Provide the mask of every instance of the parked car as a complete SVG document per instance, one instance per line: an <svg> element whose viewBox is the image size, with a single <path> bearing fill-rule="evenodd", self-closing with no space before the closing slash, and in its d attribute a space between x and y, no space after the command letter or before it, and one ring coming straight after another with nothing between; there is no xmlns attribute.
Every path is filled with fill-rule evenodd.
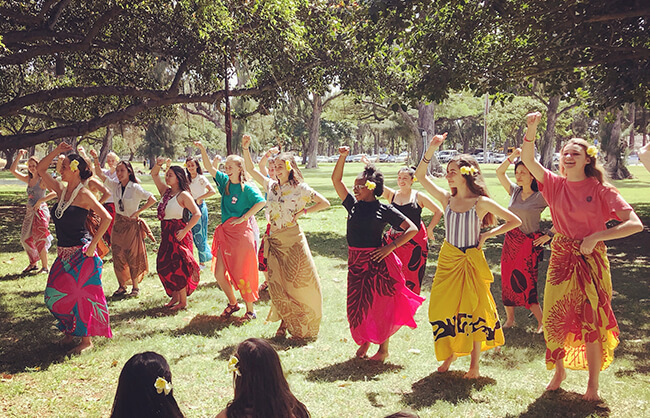
<svg viewBox="0 0 650 418"><path fill-rule="evenodd" d="M317 156L317 163L325 163L329 162L329 158L326 156Z"/></svg>
<svg viewBox="0 0 650 418"><path fill-rule="evenodd" d="M401 153L396 157L395 162L402 163L407 161L408 157L408 153L409 152L405 151Z"/></svg>
<svg viewBox="0 0 650 418"><path fill-rule="evenodd" d="M457 150L443 150L438 152L438 159L440 163L447 163L454 157L459 154Z"/></svg>
<svg viewBox="0 0 650 418"><path fill-rule="evenodd" d="M333 161L334 163L338 161L339 155L333 155L329 157L328 158L328 162L332 163Z"/></svg>
<svg viewBox="0 0 650 418"><path fill-rule="evenodd" d="M490 162L492 163L501 164L506 159L506 155L502 153L492 153L491 156Z"/></svg>

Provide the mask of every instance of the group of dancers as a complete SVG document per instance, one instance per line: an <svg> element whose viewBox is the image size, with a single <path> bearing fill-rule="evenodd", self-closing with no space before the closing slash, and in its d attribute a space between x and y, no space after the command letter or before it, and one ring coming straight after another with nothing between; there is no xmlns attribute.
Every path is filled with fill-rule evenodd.
<svg viewBox="0 0 650 418"><path fill-rule="evenodd" d="M644 229L638 217L613 186L607 183L597 157L597 149L581 139L574 138L562 146L559 176L535 161L534 140L541 113L532 113L526 116L528 128L522 148L515 150L497 170L498 179L511 197L508 209L490 199L481 169L470 155L455 156L446 167L447 191L427 177L428 164L447 134L434 136L417 169L403 168L398 172L398 191L386 187L382 173L370 164L357 176L351 193L342 180L348 148L343 146L331 177L335 190L347 212L348 272L347 316L359 358L366 358L371 343L379 346L371 360L385 361L390 337L402 326L417 327L413 316L425 299L419 295L427 256L427 241L441 216L445 218L445 234L430 295L429 314L439 372L446 372L458 356L471 355L467 378L478 378L480 352L505 344L503 328L515 325L514 306L530 308L547 343L546 365L556 373L546 389L558 389L566 376L565 367L590 371L585 399L598 399L598 374L611 363L619 332L611 306L612 285L604 241L628 236ZM201 267L210 261L215 278L229 301L221 316L228 317L241 309L235 292L239 292L245 306L244 320L257 318L253 304L259 297L258 270L266 270L271 306L267 320L281 322L276 334L303 340L317 338L322 315L322 296L319 277L304 233L297 222L301 216L328 208L327 199L307 185L291 153L266 152L257 170L250 155L250 136L242 137L243 156L229 155L220 172L200 142L194 142L221 196L221 222L214 232L211 248L207 242L207 211L204 200L216 192L203 175L199 161L188 158L185 169L171 165L160 178L165 159L158 158L151 174L160 195L158 209L161 231L156 270L170 299L168 309L184 309L199 280ZM40 257L44 270L50 238L41 225L47 225L48 210L44 202L58 195L53 218L58 240L58 256L49 272L44 300L65 334L65 344L80 335L82 342L73 350L79 352L91 346L90 336L111 336L108 309L101 285L102 262L96 250L113 218L86 185L93 174L92 166L79 154L69 153L61 163L59 182L46 171L56 156L73 150L64 142L40 162L30 160L27 180L31 207L22 230L31 229L22 241L29 255L31 271ZM139 216L157 200L140 186L129 161L116 163L114 179L101 170L94 151L94 171L117 203L111 241L119 295L139 293L139 283L148 269L144 239L152 233ZM506 233L502 254L502 297L508 318L502 326L490 288L494 279L482 249L487 239ZM551 251L542 314L537 295L537 272L543 244L551 240ZM540 232L540 214L549 205L554 229ZM255 215L265 206L267 226L260 244ZM420 215L424 207L433 212L432 224L425 228ZM425 194L411 189L416 180L442 206L442 210ZM85 221L90 210L99 220L90 234ZM516 183L510 182L505 170L514 162ZM264 195L250 183L249 174L263 187ZM608 229L605 222L617 218L621 223ZM193 245L198 246L199 262L194 258ZM390 204L378 202L382 195Z"/></svg>

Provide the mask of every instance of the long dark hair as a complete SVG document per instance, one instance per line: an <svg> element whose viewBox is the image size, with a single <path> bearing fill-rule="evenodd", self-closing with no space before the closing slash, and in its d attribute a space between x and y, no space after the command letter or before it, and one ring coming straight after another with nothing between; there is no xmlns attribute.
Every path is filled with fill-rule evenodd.
<svg viewBox="0 0 650 418"><path fill-rule="evenodd" d="M237 357L239 374L233 372L235 398L228 404L227 411L228 418L246 417L291 418L302 418L311 416L307 409L292 393L284 376L278 354L266 340L255 338L249 338L238 345L234 356Z"/></svg>
<svg viewBox="0 0 650 418"><path fill-rule="evenodd" d="M78 168L80 177L83 181L89 178L94 174L90 169L88 162L82 157L79 154L73 153L66 155L70 162L74 161L78 161Z"/></svg>
<svg viewBox="0 0 650 418"><path fill-rule="evenodd" d="M121 371L111 414L112 418L135 417L184 417L174 397L172 388L168 394L158 393L155 385L156 381L160 376L172 385L172 375L168 364L164 357L154 352L144 352L135 355L128 360Z"/></svg>
<svg viewBox="0 0 650 418"><path fill-rule="evenodd" d="M130 162L129 161L121 160L121 162L120 160L116 166L116 167L120 165L120 164L124 165L127 170L129 174L129 180L134 183L139 183L139 181L135 175L134 170Z"/></svg>
<svg viewBox="0 0 650 418"><path fill-rule="evenodd" d="M466 154L461 154L452 158L448 164L455 163L458 165L459 169L463 167L471 167L475 168L475 173L465 174L462 175L466 182L468 189L474 194L481 196L490 197L485 181L483 177L478 163L473 156ZM489 212L482 218L482 227L487 227L496 225L497 220L494 214ZM457 192L457 188L451 186L451 195L455 196Z"/></svg>
<svg viewBox="0 0 650 418"><path fill-rule="evenodd" d="M193 161L195 164L197 168L196 169L197 175L202 175L203 171L201 166L198 160L191 157L187 157L185 163L187 167L187 162ZM191 182L192 178L190 173L188 169L186 167L186 174L189 181Z"/></svg>
<svg viewBox="0 0 650 418"><path fill-rule="evenodd" d="M183 191L190 191L188 177L186 176L185 171L181 167L173 165L169 169L173 171L176 176L178 180L179 188Z"/></svg>
<svg viewBox="0 0 650 418"><path fill-rule="evenodd" d="M532 179L531 188L534 192L538 192L539 190L538 184L536 179L535 178L532 174L533 173L530 174ZM523 161L520 160L515 164L514 171L516 175L517 168L520 166L527 168L523 162Z"/></svg>
<svg viewBox="0 0 650 418"><path fill-rule="evenodd" d="M296 163L292 152L286 152L276 157L276 161L279 160L283 161L284 163L289 162L291 169L289 173L288 181L291 186L296 186L304 180L303 176L299 168Z"/></svg>
<svg viewBox="0 0 650 418"><path fill-rule="evenodd" d="M370 164L365 167L363 171L357 178L363 178L376 184L373 192L375 196L382 196L384 189L384 178L383 174L374 165Z"/></svg>

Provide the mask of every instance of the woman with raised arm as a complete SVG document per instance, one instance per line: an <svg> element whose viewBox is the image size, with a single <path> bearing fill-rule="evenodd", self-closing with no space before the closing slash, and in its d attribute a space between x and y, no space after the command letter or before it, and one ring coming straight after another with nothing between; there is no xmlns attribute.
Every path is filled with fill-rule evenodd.
<svg viewBox="0 0 650 418"><path fill-rule="evenodd" d="M227 318L240 309L234 290L239 290L246 306L245 320L255 319L256 315L253 304L258 298L258 268L256 239L258 234L254 215L265 206L266 201L258 190L249 184L242 156L230 155L225 159L224 172L218 171L213 165L208 168L216 183L221 196L221 224L215 229L212 247L212 267L216 280L228 299L228 304L222 313L222 317ZM199 141L194 143L201 151L203 161L210 161L205 148Z"/></svg>
<svg viewBox="0 0 650 418"><path fill-rule="evenodd" d="M199 263L202 270L205 266L205 263L212 260L211 249L207 241L208 231L208 211L205 199L216 194L214 188L203 174L203 171L198 160L190 157L185 161L186 173L190 182L190 192L201 212L201 220L192 229L194 244L197 248L199 259Z"/></svg>
<svg viewBox="0 0 650 418"><path fill-rule="evenodd" d="M404 325L415 328L414 314L425 299L407 288L399 259L393 252L413 238L417 233L416 225L392 206L380 203L376 198L383 194L384 181L383 174L370 164L355 179L353 190L354 196L350 194L342 179L345 159L349 153L349 146L339 147L339 158L332 174L332 181L336 191L348 213L347 225L348 259L348 277L347 314L352 336L359 347L356 354L357 358L366 358L370 343L379 344L379 350L370 360L383 361L388 357L389 338ZM387 224L400 228L405 232L389 244L382 243L382 235Z"/></svg>
<svg viewBox="0 0 650 418"><path fill-rule="evenodd" d="M182 167L172 165L165 172L164 183L159 174L160 170L166 160L159 156L150 174L161 196L161 200L158 206L158 218L161 222L161 241L157 257L157 271L167 294L172 299L164 306L174 310L181 310L187 307L187 298L197 287L200 277L199 267L194 257L191 229L199 222L201 215L200 211L190 193L189 182ZM185 210L190 213L192 217L188 221L184 215Z"/></svg>
<svg viewBox="0 0 650 418"><path fill-rule="evenodd" d="M263 155L258 164L259 171L263 176L272 180L277 180L275 173L275 157L279 152L279 147L272 147ZM258 269L264 273L265 281L259 287L259 292L268 291L268 268L267 259L264 254L264 239L262 239L258 250ZM265 216L267 221L267 225L265 229L264 236L268 236L270 231L271 226L267 211L265 211ZM267 199L267 193L265 193L264 198Z"/></svg>
<svg viewBox="0 0 650 418"><path fill-rule="evenodd" d="M398 172L397 182L399 189L395 190L385 186L382 196L387 200L418 227L418 232L415 237L394 251L402 263L402 270L406 279L406 285L416 293L420 294L422 280L425 276L426 262L428 254L428 247L427 238L434 240L433 230L442 216L442 209L426 195L412 189L412 185L416 179L415 174L415 169L410 167L402 167ZM404 233L399 227L389 229L385 235L385 240L389 244ZM421 217L423 207L434 213L428 227L425 227Z"/></svg>
<svg viewBox="0 0 650 418"><path fill-rule="evenodd" d="M268 264L271 307L267 321L282 321L275 336L284 336L287 330L295 339L308 339L317 337L319 331L322 314L322 297L319 278L306 237L298 223L298 218L309 213L314 213L329 207L329 201L306 184L298 167L291 153L284 153L274 159L274 172L277 179L270 179L254 168L249 149L251 138L247 134L241 139L246 168L257 182L267 191L267 215L270 227L268 232L264 237L264 251Z"/></svg>
<svg viewBox="0 0 650 418"><path fill-rule="evenodd" d="M96 158L94 162L95 168L95 174L102 172L104 176L114 181L118 181L116 170L118 164L120 160L117 154L110 150L106 157L106 169L102 169L98 158ZM104 237L104 241L112 248L112 233L114 225L116 209L115 204L114 196L110 195L103 203L104 206L114 219Z"/></svg>
<svg viewBox="0 0 650 418"><path fill-rule="evenodd" d="M54 191L48 194L45 184L37 171L39 160L33 156L28 159L28 174L23 174L17 171L18 161L28 153L21 148L9 171L19 180L27 183L27 189L28 201L26 205L26 211L21 230L20 241L29 258L29 264L21 273L27 273L38 269L37 264L40 258L41 268L38 273L49 273L48 266L48 257L47 253L53 239L49 229L50 211L45 203L57 196Z"/></svg>
<svg viewBox="0 0 650 418"><path fill-rule="evenodd" d="M498 180L511 197L508 209L517 215L522 221L522 225L507 232L503 244L501 258L502 300L508 317L502 328L508 328L515 325L515 306L522 306L531 311L538 322L537 333L542 333L542 314L539 303L537 289L538 266L543 257L543 245L550 240L553 235L552 231L540 232L540 215L548 205L539 190L537 182L522 161L514 161L521 154L521 149L516 148L499 166L496 170ZM516 184L511 182L506 172L509 165L515 163L515 176Z"/></svg>
<svg viewBox="0 0 650 418"><path fill-rule="evenodd" d="M61 179L65 184L54 179L47 171L54 158L63 152L71 151L72 147L63 141L37 165L37 170L47 188L54 191L59 199L55 209L53 218L57 237L57 257L52 266L45 291L45 304L58 321L58 328L66 334L61 344L71 344L76 336L81 337L81 343L72 349L72 353L79 353L92 347L91 336L113 337L109 322L109 313L101 282L101 278L103 262L96 252L97 244L111 222L111 216L84 185L83 181L91 177L92 173L85 159L76 154L69 154L62 163L60 174ZM86 220L89 210L94 210L101 220L96 235L91 237L86 228Z"/></svg>
<svg viewBox="0 0 650 418"><path fill-rule="evenodd" d="M155 242L153 235L145 221L138 216L155 204L156 200L152 193L145 190L141 187L130 162L121 160L116 167L117 182L105 175L101 170L97 170L96 174L104 183L114 197L117 203L112 241L113 265L119 288L113 293L113 297L121 297L127 295L127 285L132 284L131 296L135 297L139 295L139 284L149 269L145 243L145 238L150 237ZM95 167L99 167L98 155L95 151L91 149L90 154L95 160ZM145 201L144 205L140 207L141 201Z"/></svg>
<svg viewBox="0 0 650 418"><path fill-rule="evenodd" d="M537 126L541 119L541 113L537 112L526 115L528 127L521 154L522 160L537 181L544 197L549 205L554 226L557 231L551 243L551 250L544 297L543 324L546 343L546 365L549 370L555 369L555 373L546 390L558 390L566 376L565 368L590 371L584 399L598 400L599 371L606 369L612 363L614 350L618 344L620 331L611 306L612 290L611 274L604 241L626 237L642 230L643 225L634 211L613 186L606 182L606 177L597 160L598 149L583 139L574 138L565 143L560 154L560 175L556 175L542 166L535 158L534 144ZM611 219L622 221L617 225L608 229L606 224Z"/></svg>
<svg viewBox="0 0 650 418"><path fill-rule="evenodd" d="M464 154L454 157L447 165L446 178L450 192L433 183L427 176L426 171L431 158L447 136L446 133L432 137L430 145L418 166L415 175L425 188L445 209L445 240L439 253L438 264L430 296L429 319L433 327L434 345L437 361L444 361L437 371L447 372L451 364L458 356L471 355L470 368L464 377L472 379L479 377L479 362L481 352L502 345L504 338L494 300L490 291L490 286L494 279L483 253L482 246L488 238L504 233L520 225L521 221L516 215L499 205L490 198L478 164L472 156ZM496 226L497 216L505 220L504 224L481 233L482 228Z"/></svg>

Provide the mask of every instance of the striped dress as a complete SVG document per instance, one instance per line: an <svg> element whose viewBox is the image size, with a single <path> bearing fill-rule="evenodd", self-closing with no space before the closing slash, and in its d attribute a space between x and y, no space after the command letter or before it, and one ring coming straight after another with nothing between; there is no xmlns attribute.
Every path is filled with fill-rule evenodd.
<svg viewBox="0 0 650 418"><path fill-rule="evenodd" d="M446 241L458 248L462 250L474 247L478 245L481 226L481 222L476 211L476 202L468 211L460 213L452 211L448 203L444 213L446 229Z"/></svg>

